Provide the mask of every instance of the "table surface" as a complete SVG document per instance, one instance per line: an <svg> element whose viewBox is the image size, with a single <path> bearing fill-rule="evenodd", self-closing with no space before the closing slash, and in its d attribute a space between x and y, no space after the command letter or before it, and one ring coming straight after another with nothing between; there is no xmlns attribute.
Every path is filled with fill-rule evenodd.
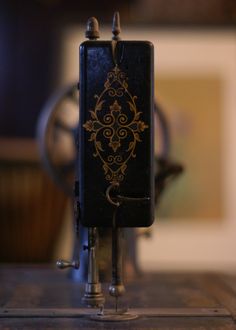
<svg viewBox="0 0 236 330"><path fill-rule="evenodd" d="M106 329L191 329L236 329L236 276L228 275L193 273L177 274L163 273L143 274L131 282L126 283L126 295L118 302L121 307L134 309L141 315L136 320L121 322L110 322L94 321L83 315L85 310L81 303L81 298L84 291L84 284L76 283L69 278L68 272L58 270L48 266L2 266L0 268L0 329ZM114 308L114 301L108 294L108 284L103 284L104 292L106 299L106 308ZM49 311L53 311L57 317L51 317ZM74 315L78 310L78 316Z"/></svg>

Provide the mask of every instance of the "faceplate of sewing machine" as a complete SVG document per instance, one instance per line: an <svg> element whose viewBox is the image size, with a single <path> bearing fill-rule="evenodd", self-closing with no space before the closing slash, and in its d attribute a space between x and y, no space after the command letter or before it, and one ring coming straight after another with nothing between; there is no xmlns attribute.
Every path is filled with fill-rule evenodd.
<svg viewBox="0 0 236 330"><path fill-rule="evenodd" d="M151 43L146 41L87 41L80 45L80 122L78 139L79 143L78 166L80 211L81 221L84 226L93 227L107 227L112 226L112 215L115 206L108 201L107 189L112 186L109 197L114 204L119 203L116 218L116 225L120 227L145 227L151 225L154 219L154 185L153 162L153 47Z"/></svg>

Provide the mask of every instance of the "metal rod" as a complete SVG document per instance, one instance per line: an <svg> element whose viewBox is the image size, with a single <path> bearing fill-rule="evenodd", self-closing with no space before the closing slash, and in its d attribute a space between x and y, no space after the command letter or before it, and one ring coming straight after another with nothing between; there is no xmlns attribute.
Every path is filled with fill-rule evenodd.
<svg viewBox="0 0 236 330"><path fill-rule="evenodd" d="M116 217L117 209L119 208L116 208L113 215L112 241L112 281L109 290L110 295L116 297L116 307L117 305L117 298L125 293L125 288L123 282L123 232L122 228L116 226Z"/></svg>
<svg viewBox="0 0 236 330"><path fill-rule="evenodd" d="M98 237L97 232L97 228L89 228L88 231L88 249L89 253L88 272L88 283L92 284L97 283L99 282L99 278L97 260L96 256L97 242Z"/></svg>
<svg viewBox="0 0 236 330"><path fill-rule="evenodd" d="M104 305L105 299L102 293L101 287L101 283L99 281L99 272L98 268L96 252L97 252L98 239L98 235L97 228L93 227L95 228L88 228L88 247L87 245L88 253L88 282L86 283L84 296L82 300L85 305L89 307L100 307Z"/></svg>

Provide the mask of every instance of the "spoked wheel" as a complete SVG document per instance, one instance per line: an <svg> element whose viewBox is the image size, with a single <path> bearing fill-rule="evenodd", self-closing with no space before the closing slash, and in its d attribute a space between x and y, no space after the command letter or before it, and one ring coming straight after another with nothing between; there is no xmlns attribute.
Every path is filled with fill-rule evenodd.
<svg viewBox="0 0 236 330"><path fill-rule="evenodd" d="M43 109L38 120L37 131L37 138L42 162L49 175L53 180L66 194L71 195L73 194L75 160L77 151L76 150L75 140L79 119L79 112L78 108L79 104L79 95L77 85L73 84L61 90L50 98Z"/></svg>

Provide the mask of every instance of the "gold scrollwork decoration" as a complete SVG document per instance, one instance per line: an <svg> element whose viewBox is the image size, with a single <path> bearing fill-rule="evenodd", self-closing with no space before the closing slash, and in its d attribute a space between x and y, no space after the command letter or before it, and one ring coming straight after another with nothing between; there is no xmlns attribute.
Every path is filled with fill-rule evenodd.
<svg viewBox="0 0 236 330"><path fill-rule="evenodd" d="M95 95L96 102L94 110L90 110L90 119L86 121L83 125L86 131L90 132L89 141L93 142L95 150L93 156L97 157L101 160L106 180L113 184L119 182L123 181L129 160L136 157L135 149L137 143L142 141L139 134L149 127L140 119L141 113L137 109L135 101L138 96L132 96L129 91L126 74L120 70L117 65L107 74L107 79L104 84L104 89L100 95ZM125 103L127 107L122 106L121 98L126 98Z"/></svg>

